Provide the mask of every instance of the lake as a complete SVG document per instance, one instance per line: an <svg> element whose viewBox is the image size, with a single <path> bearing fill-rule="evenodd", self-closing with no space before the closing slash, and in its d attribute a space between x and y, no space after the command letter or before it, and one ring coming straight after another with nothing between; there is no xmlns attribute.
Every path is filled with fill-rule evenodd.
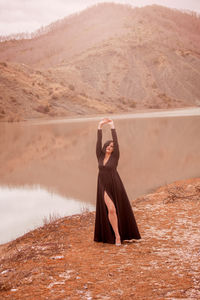
<svg viewBox="0 0 200 300"><path fill-rule="evenodd" d="M1 220L1 232L6 232L4 241L15 238L14 229L24 219L23 233L37 225L46 217L53 213L65 215L81 212L87 205L91 211L95 209L98 168L95 151L96 144L97 126L101 116L90 116L77 118L41 121L35 120L17 123L0 123L0 143L1 147L0 156L0 196ZM118 136L120 149L120 159L118 167L118 171L131 201L137 197L150 192L162 185L178 180L200 176L200 108L188 108L164 111L140 112L130 114L106 115L114 120ZM103 129L103 142L110 138L110 130L107 124ZM28 219L33 221L27 223L26 211L33 211L33 216L29 215ZM13 230L8 223L8 219L13 221ZM41 221L36 222L37 216ZM38 217L41 210L42 215ZM4 196L9 194L9 198ZM19 211L17 207L22 207Z"/></svg>
<svg viewBox="0 0 200 300"><path fill-rule="evenodd" d="M0 244L5 243L31 230L51 221L61 217L82 213L86 211L95 211L95 206L91 204L82 202L77 200L63 197L54 193L52 193L38 186L33 186L31 187L25 186L23 187L0 187Z"/></svg>

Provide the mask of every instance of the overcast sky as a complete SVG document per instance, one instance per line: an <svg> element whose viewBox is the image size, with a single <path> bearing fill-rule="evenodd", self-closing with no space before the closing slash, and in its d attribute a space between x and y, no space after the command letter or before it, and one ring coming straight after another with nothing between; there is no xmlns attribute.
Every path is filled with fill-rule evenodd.
<svg viewBox="0 0 200 300"><path fill-rule="evenodd" d="M97 3L104 2L112 2L119 3L130 4L134 6L142 6L146 5L157 4L174 8L183 9L187 9L195 11L200 13L200 0L132 0L114 0L110 1L102 0L38 0L0 0L0 35L7 35L12 33L25 32L32 32L38 29L42 26L48 25L48 24L73 13L84 9Z"/></svg>

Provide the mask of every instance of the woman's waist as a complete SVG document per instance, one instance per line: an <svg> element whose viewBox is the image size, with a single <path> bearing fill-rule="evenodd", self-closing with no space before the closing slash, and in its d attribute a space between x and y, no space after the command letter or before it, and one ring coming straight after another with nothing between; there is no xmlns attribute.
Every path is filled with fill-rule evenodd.
<svg viewBox="0 0 200 300"><path fill-rule="evenodd" d="M117 170L117 168L115 167L111 167L99 166L99 172L116 172Z"/></svg>

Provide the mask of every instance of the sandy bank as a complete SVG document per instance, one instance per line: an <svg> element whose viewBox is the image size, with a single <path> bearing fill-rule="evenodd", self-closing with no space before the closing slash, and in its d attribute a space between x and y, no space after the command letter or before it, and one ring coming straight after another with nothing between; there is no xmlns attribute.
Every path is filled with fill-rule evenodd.
<svg viewBox="0 0 200 300"><path fill-rule="evenodd" d="M200 298L199 283L200 256L199 247L199 237L200 219L199 212L200 190L200 178L176 182L170 185L160 188L153 193L133 200L132 205L142 237L141 241L124 242L122 246L118 246L93 242L94 213L86 213L53 221L1 247L0 284L0 299L116 299L196 299Z"/></svg>

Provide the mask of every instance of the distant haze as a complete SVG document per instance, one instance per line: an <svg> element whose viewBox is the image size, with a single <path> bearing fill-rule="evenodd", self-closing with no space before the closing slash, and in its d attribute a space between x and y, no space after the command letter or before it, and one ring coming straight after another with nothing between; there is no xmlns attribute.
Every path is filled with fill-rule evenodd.
<svg viewBox="0 0 200 300"><path fill-rule="evenodd" d="M57 20L65 17L69 15L80 11L90 6L103 2L112 2L132 5L133 6L142 6L156 4L173 8L196 11L198 13L200 13L200 0L154 0L117 0L110 1L100 0L75 0L71 1L61 0L15 0L16 1L8 0L0 0L0 35L7 35L15 33L24 32L32 32L38 29L42 26L45 26Z"/></svg>

